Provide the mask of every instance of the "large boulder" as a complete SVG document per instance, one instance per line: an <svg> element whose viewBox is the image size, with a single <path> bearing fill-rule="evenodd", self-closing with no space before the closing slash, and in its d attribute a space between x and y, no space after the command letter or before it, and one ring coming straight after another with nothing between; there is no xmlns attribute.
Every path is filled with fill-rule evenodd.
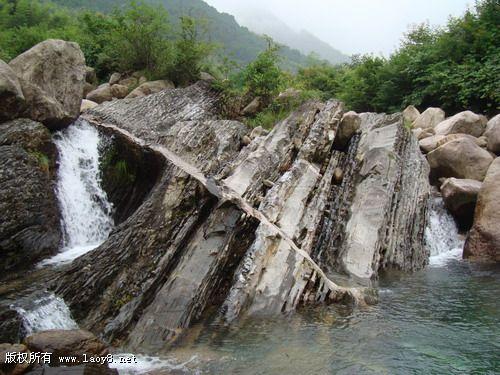
<svg viewBox="0 0 500 375"><path fill-rule="evenodd" d="M154 81L146 82L142 84L130 93L126 98L134 98L146 96L162 91L166 89L171 89L175 88L174 84L170 81L164 80L160 80L158 81Z"/></svg>
<svg viewBox="0 0 500 375"><path fill-rule="evenodd" d="M465 246L464 253L464 257L474 260L483 260L500 262L500 158L496 158L489 168L481 190L480 190L476 207L473 227L468 236Z"/></svg>
<svg viewBox="0 0 500 375"><path fill-rule="evenodd" d="M440 141L446 139L446 136L442 135L435 135L420 140L419 143L420 148L422 152L426 154L434 150L439 147L438 145Z"/></svg>
<svg viewBox="0 0 500 375"><path fill-rule="evenodd" d="M60 227L60 219L57 201L54 191L53 180L56 156L56 149L51 140L50 132L41 124L25 119L20 119L0 124L0 210L2 217L0 221L0 267L3 271L29 267L46 256L54 254L58 250L61 238Z"/></svg>
<svg viewBox="0 0 500 375"><path fill-rule="evenodd" d="M344 149L348 144L350 140L353 136L359 129L361 124L361 118L355 111L351 111L344 114L343 116L335 137L334 146L339 149Z"/></svg>
<svg viewBox="0 0 500 375"><path fill-rule="evenodd" d="M412 105L409 105L403 112L403 116L405 124L413 124L417 119L420 115L420 113L416 107Z"/></svg>
<svg viewBox="0 0 500 375"><path fill-rule="evenodd" d="M487 146L488 150L498 155L500 154L500 115L497 115L488 122L486 129L485 136L487 140Z"/></svg>
<svg viewBox="0 0 500 375"><path fill-rule="evenodd" d="M436 135L463 134L468 134L475 137L480 137L484 132L486 127L487 121L486 117L481 115L477 115L470 111L467 111L456 114L455 116L451 117L440 123L435 127Z"/></svg>
<svg viewBox="0 0 500 375"><path fill-rule="evenodd" d="M445 112L439 108L433 108L429 108L417 117L413 124L413 128L423 128L421 129L433 128L440 123L445 120Z"/></svg>
<svg viewBox="0 0 500 375"><path fill-rule="evenodd" d="M78 44L59 40L47 40L35 46L12 60L9 64L20 80L21 86L28 105L22 116L42 122L51 129L55 130L66 126L79 116L81 102L83 95L86 73L85 58ZM43 96L42 101L46 107L55 107L39 111L39 96Z"/></svg>
<svg viewBox="0 0 500 375"><path fill-rule="evenodd" d="M446 207L454 217L461 228L467 230L471 227L473 220L477 197L482 186L482 183L475 180L450 178L445 181L441 187L441 191Z"/></svg>
<svg viewBox="0 0 500 375"><path fill-rule="evenodd" d="M461 179L471 179L480 181L484 180L487 171L494 158L490 154L490 153L480 147L470 138L462 137L446 143L429 153L427 157L431 170L431 179L437 179L443 177L453 177Z"/></svg>
<svg viewBox="0 0 500 375"><path fill-rule="evenodd" d="M113 93L111 87L108 83L107 83L100 86L96 89L92 91L87 95L86 99L94 102L100 104L107 101L111 101L113 98Z"/></svg>
<svg viewBox="0 0 500 375"><path fill-rule="evenodd" d="M25 100L20 83L14 71L4 61L0 60L0 122L12 119L18 116L24 106Z"/></svg>
<svg viewBox="0 0 500 375"><path fill-rule="evenodd" d="M33 334L25 339L25 344L31 352L52 353L53 366L58 364L57 358L60 356L75 356L79 360L83 359L83 355L92 356L104 356L108 354L108 347L92 333L84 330L50 330Z"/></svg>

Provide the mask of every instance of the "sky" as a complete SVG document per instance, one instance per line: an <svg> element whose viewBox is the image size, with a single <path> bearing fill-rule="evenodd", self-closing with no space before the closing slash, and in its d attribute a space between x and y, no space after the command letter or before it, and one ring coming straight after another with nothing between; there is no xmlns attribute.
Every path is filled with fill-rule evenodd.
<svg viewBox="0 0 500 375"><path fill-rule="evenodd" d="M404 34L410 25L427 22L435 26L445 25L450 15L459 16L463 14L469 6L474 4L474 0L250 0L204 0L221 11L235 15L243 9L260 9L273 14L298 31L305 29L346 54L369 53L380 54L387 56L395 50Z"/></svg>

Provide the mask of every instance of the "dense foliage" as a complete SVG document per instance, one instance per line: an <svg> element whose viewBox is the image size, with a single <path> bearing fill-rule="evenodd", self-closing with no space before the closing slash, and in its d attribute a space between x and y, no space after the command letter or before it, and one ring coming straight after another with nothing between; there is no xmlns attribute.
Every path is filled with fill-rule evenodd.
<svg viewBox="0 0 500 375"><path fill-rule="evenodd" d="M71 11L48 2L36 0L0 0L0 58L7 61L39 42L49 38L59 38L78 42L85 54L88 65L95 67L100 78L107 78L113 71L143 71L150 78L169 78L179 85L186 85L198 78L201 69L209 71L220 79L216 84L224 93L236 116L240 108L258 96L262 98L263 108L253 119L247 120L253 125L270 126L303 101L312 98L328 99L334 97L344 100L348 107L357 111L395 112L412 103L422 109L431 106L441 107L450 114L467 109L488 114L498 113L500 98L500 4L498 0L481 0L461 17L450 19L446 28L434 29L427 25L421 25L409 31L398 50L388 58L370 55L354 56L349 64L333 66L310 57L300 62L304 65L295 75L283 69L283 60L289 59L289 49L276 46L271 40L242 32L231 16L221 14L200 0L147 0L147 4L133 2L124 4L116 0L55 0L73 8ZM284 103L275 99L278 93L291 87L300 90L301 94ZM202 22L190 16L209 15ZM228 53L237 51L235 59L228 57ZM213 36L218 43L209 43ZM221 21L214 25L214 17ZM91 9L100 9L104 14Z"/></svg>
<svg viewBox="0 0 500 375"><path fill-rule="evenodd" d="M322 64L314 64L298 72L298 81L307 88L319 90L329 97L335 96L345 101L350 107L360 111L398 111L410 104L425 108L431 106L440 106L450 114L466 109L490 114L498 112L500 99L500 2L496 0L483 0L477 4L475 10L467 11L463 17L450 19L446 28L434 29L427 25L420 25L409 32L405 37L400 48L388 59L369 55L355 58L349 66L333 67Z"/></svg>
<svg viewBox="0 0 500 375"><path fill-rule="evenodd" d="M49 38L55 38L69 40L79 43L85 55L88 66L96 68L99 76L105 78L115 71L125 72L142 71L151 78L169 78L177 84L187 84L197 79L202 65L210 50L210 45L197 39L198 23L191 17L182 17L179 30L173 28L168 12L161 5L152 6L142 3L132 2L126 7L117 8L109 14L104 14L88 11L73 12L54 5L33 0L0 0L0 58L7 61L30 48L35 44Z"/></svg>

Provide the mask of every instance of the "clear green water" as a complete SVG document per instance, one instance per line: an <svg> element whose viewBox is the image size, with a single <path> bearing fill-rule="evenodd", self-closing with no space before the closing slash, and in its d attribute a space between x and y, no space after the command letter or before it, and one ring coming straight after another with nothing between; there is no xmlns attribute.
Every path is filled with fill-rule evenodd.
<svg viewBox="0 0 500 375"><path fill-rule="evenodd" d="M380 303L376 306L360 310L349 311L345 308L332 307L303 310L291 316L272 320L255 320L230 328L213 325L203 328L201 336L189 347L189 352L196 355L196 359L188 366L193 372L235 374L500 374L500 270L498 266L486 266L472 265L464 261L450 260L446 265L428 269L412 275L388 275L380 281Z"/></svg>

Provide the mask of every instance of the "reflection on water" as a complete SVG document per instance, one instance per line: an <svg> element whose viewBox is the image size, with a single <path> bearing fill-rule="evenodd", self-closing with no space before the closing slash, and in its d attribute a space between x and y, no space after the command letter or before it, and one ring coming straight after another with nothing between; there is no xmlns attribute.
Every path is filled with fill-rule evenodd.
<svg viewBox="0 0 500 375"><path fill-rule="evenodd" d="M381 280L380 303L376 306L352 312L335 306L305 310L286 318L248 322L237 327L221 327L215 324L206 329L189 350L199 355L198 369L205 373L260 374L452 374L476 373L485 374L500 373L500 270L498 266L479 266L451 258L447 264L440 268L433 267L412 275L390 275Z"/></svg>

